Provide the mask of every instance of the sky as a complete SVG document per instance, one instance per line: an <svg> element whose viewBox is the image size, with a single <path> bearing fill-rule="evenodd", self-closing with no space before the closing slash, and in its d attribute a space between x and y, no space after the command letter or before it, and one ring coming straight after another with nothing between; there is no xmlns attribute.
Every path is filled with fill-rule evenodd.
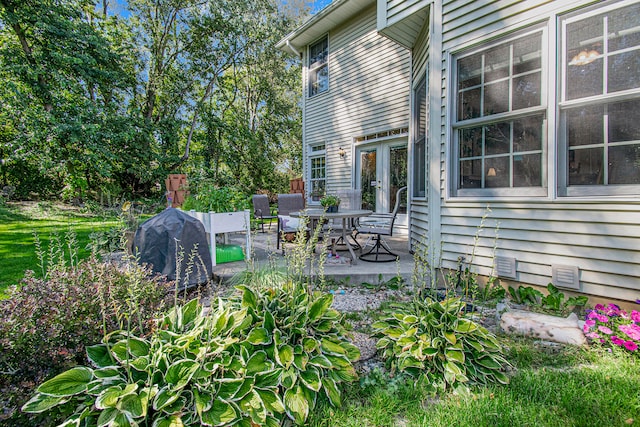
<svg viewBox="0 0 640 427"><path fill-rule="evenodd" d="M313 1L312 12L314 14L321 10L329 4L331 3L331 0L316 0L318 1Z"/></svg>
<svg viewBox="0 0 640 427"><path fill-rule="evenodd" d="M126 8L126 0L115 0L115 2L110 2L111 11L121 15L126 16L127 15ZM314 14L321 10L329 4L330 4L332 0L310 0L309 2L311 5L312 14Z"/></svg>

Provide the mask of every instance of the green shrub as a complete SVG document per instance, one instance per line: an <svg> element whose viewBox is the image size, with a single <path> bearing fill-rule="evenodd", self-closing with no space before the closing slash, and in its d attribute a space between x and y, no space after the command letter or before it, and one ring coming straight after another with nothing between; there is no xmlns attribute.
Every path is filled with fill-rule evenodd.
<svg viewBox="0 0 640 427"><path fill-rule="evenodd" d="M359 351L345 339L341 316L330 307L333 297L329 294L311 296L301 285L286 284L282 287L255 291L243 285L237 287L240 292L226 301L220 299L206 315L196 299L175 308L161 320L155 332L147 339L122 332L107 335L102 343L88 348L87 352L93 367L76 367L45 382L37 388L37 393L22 409L27 412L42 413L59 406L74 411L67 422L83 422L87 425L149 425L160 426L181 425L190 426L255 425L278 426L290 420L302 425L318 399L326 399L334 405L340 404L339 383L357 379L351 362L359 358Z"/></svg>
<svg viewBox="0 0 640 427"><path fill-rule="evenodd" d="M416 299L410 304L401 306L396 305L391 315L373 324L373 336L379 339L376 345L392 370L406 373L417 379L432 385L434 390L441 389L466 390L468 384L508 383L508 378L501 370L509 364L502 356L502 348L495 336L486 329L470 319L470 315L464 312L465 303L455 296L439 302L428 298L421 300Z"/></svg>
<svg viewBox="0 0 640 427"><path fill-rule="evenodd" d="M577 296L564 299L565 295L556 287L551 282L547 286L547 295L531 287L521 285L516 289L509 286L509 294L511 298L515 303L528 305L534 310L551 314L565 316L577 308L583 308L587 303L589 299L585 296Z"/></svg>
<svg viewBox="0 0 640 427"><path fill-rule="evenodd" d="M232 187L217 187L209 181L205 181L198 186L195 192L186 198L182 206L183 210L195 210L201 212L231 212L249 209L250 205L249 196L242 191Z"/></svg>
<svg viewBox="0 0 640 427"><path fill-rule="evenodd" d="M150 275L150 271L134 263L122 266L102 263L93 257L72 267L58 266L48 271L45 279L36 278L32 272L28 272L21 285L10 290L9 298L0 302L0 385L3 390L3 406L8 407L19 407L28 397L34 384L79 363L86 363L85 346L99 342L105 332L125 328L141 334L147 334L153 325L150 321L162 310L169 285Z"/></svg>

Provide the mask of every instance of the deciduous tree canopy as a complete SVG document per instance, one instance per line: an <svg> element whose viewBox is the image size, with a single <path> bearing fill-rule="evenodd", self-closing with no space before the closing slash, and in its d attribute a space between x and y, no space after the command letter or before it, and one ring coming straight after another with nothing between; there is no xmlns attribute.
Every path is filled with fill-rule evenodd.
<svg viewBox="0 0 640 427"><path fill-rule="evenodd" d="M250 192L259 188L275 188L300 169L299 71L293 60L275 48L275 43L309 13L304 1L281 3L275 0L128 0L127 13L113 14L108 0L0 0L0 179L3 185L15 185L18 195L85 197L98 192L148 194L156 182L162 182L167 173L178 172L214 180L222 185L239 183Z"/></svg>

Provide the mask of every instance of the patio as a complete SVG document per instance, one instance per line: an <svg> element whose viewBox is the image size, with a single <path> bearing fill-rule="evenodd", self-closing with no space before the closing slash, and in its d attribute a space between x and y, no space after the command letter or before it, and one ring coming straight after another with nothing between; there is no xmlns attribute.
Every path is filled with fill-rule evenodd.
<svg viewBox="0 0 640 427"><path fill-rule="evenodd" d="M396 233L393 237L385 236L385 240L389 245L392 251L399 255L399 260L395 262L366 262L358 259L356 264L333 263L328 259L325 264L324 271L325 276L329 277L338 282L347 282L352 284L365 283L375 284L387 281L399 275L409 282L411 278L414 264L413 255L409 253L407 234ZM252 232L252 256L256 269L266 265L271 260L280 266L285 266L287 257L282 255L282 251L276 249L276 223L270 227L265 227L265 232L256 231ZM247 261L236 261L216 265L213 269L213 273L218 280L226 280L247 268ZM244 233L229 233L229 244L243 245L245 240ZM350 258L347 250L339 250L337 254L341 257ZM366 240L366 236L361 236L357 239L361 244ZM292 244L286 243L284 249L291 248ZM316 253L320 253L320 241ZM356 251L356 255L360 256L360 251Z"/></svg>

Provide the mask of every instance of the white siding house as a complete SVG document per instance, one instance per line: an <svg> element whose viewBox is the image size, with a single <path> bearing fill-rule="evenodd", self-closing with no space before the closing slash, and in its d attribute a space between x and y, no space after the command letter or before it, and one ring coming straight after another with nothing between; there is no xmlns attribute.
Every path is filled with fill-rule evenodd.
<svg viewBox="0 0 640 427"><path fill-rule="evenodd" d="M382 211L388 209L390 193L394 193L398 183L389 178L388 167L382 161L401 162L403 174L398 179L407 180L407 142L409 123L410 51L376 32L377 12L375 0L335 1L279 43L281 48L300 55L303 72L303 122L304 176L309 204L317 204L321 194L362 187L364 200L370 203L369 207Z"/></svg>
<svg viewBox="0 0 640 427"><path fill-rule="evenodd" d="M402 67L411 96L403 111L409 124L411 196L409 217L411 242L426 241L442 267L455 268L460 255L473 260L473 269L483 275L496 275L506 282L543 286L552 281L555 285L593 296L632 301L640 298L640 2L636 0L595 1L553 0L502 0L480 1L454 0L378 0L375 11L377 32L411 54L410 67ZM356 103L370 95L359 90L344 103ZM347 30L364 17L363 13L342 26ZM353 0L333 2L371 8Z"/></svg>

